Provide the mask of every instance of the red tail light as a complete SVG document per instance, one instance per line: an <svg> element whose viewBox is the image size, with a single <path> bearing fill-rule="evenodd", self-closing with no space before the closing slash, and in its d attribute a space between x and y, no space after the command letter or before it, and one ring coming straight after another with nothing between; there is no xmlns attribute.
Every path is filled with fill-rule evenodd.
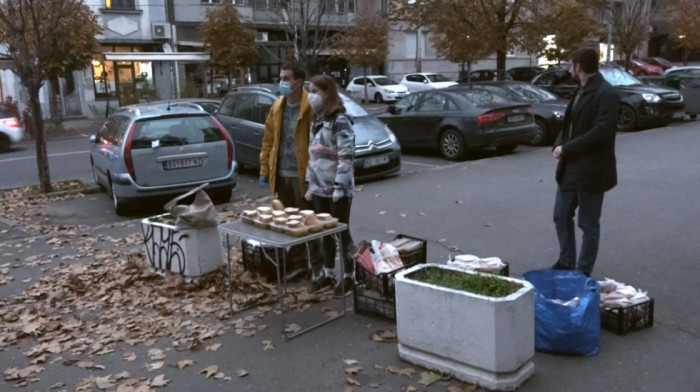
<svg viewBox="0 0 700 392"><path fill-rule="evenodd" d="M19 127L19 123L16 119L12 118L13 119L4 120L3 123L6 126L14 128Z"/></svg>
<svg viewBox="0 0 700 392"><path fill-rule="evenodd" d="M505 112L489 112L491 113L486 113L479 116L478 117L477 119L480 124L491 124L496 122L502 119L506 116Z"/></svg>
<svg viewBox="0 0 700 392"><path fill-rule="evenodd" d="M228 169L230 170L232 166L232 163L234 159L234 154L233 143L228 133L220 122L214 117L210 116L219 129L227 143L228 161Z"/></svg>
<svg viewBox="0 0 700 392"><path fill-rule="evenodd" d="M530 115L534 115L534 109L532 107L528 107L528 114Z"/></svg>
<svg viewBox="0 0 700 392"><path fill-rule="evenodd" d="M132 142L136 128L137 123L135 121L130 129L125 143L124 156L126 166L129 173L132 179L136 182L136 176L132 158L131 148Z"/></svg>

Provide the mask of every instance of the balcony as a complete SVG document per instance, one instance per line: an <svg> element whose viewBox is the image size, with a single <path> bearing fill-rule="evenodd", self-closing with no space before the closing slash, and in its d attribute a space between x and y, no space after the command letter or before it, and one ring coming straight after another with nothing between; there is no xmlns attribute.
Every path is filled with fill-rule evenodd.
<svg viewBox="0 0 700 392"><path fill-rule="evenodd" d="M105 7L100 9L101 13L132 13L139 14L143 12L136 7L136 0L104 0Z"/></svg>

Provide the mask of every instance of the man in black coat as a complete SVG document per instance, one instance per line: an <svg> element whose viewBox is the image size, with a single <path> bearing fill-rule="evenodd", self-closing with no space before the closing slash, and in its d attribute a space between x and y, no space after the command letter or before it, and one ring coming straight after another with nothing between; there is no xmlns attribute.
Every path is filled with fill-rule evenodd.
<svg viewBox="0 0 700 392"><path fill-rule="evenodd" d="M560 256L553 269L578 270L588 276L591 275L597 257L600 235L600 222L604 193L612 189L617 183L615 143L619 104L619 97L615 89L598 73L599 63L599 53L596 49L585 48L575 51L572 55L570 73L581 85L568 105L565 116L565 125L554 146L553 157L559 160L555 178L559 184L555 200L554 219L560 247ZM583 242L577 263L576 243L574 219L577 207L579 211L578 225L583 231Z"/></svg>

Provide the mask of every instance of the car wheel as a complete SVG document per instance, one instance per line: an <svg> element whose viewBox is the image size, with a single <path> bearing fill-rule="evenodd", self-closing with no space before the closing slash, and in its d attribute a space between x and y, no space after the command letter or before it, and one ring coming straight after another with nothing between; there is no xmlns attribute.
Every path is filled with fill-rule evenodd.
<svg viewBox="0 0 700 392"><path fill-rule="evenodd" d="M212 196L212 201L216 204L223 204L228 203L231 199L233 191L232 187L227 189L215 191Z"/></svg>
<svg viewBox="0 0 700 392"><path fill-rule="evenodd" d="M619 111L617 129L618 132L629 132L633 131L636 127L636 114L634 110L630 106L624 105L620 107Z"/></svg>
<svg viewBox="0 0 700 392"><path fill-rule="evenodd" d="M7 152L9 151L11 146L11 142L10 137L2 133L0 133L0 152Z"/></svg>
<svg viewBox="0 0 700 392"><path fill-rule="evenodd" d="M499 144L496 146L496 150L501 153L507 154L512 152L516 149L518 145L516 144Z"/></svg>
<svg viewBox="0 0 700 392"><path fill-rule="evenodd" d="M117 195L113 185L110 180L110 184L111 196L115 212L119 216L125 216L130 210L128 205Z"/></svg>
<svg viewBox="0 0 700 392"><path fill-rule="evenodd" d="M549 137L546 124L541 120L537 119L536 122L537 130L537 134L531 139L530 144L534 146L538 146L545 145L549 141Z"/></svg>
<svg viewBox="0 0 700 392"><path fill-rule="evenodd" d="M243 171L244 169L245 171L246 166L242 163L238 161L237 160L238 170L239 173Z"/></svg>
<svg viewBox="0 0 700 392"><path fill-rule="evenodd" d="M384 100L382 94L378 92L378 93L375 94L375 102L378 103L384 103Z"/></svg>
<svg viewBox="0 0 700 392"><path fill-rule="evenodd" d="M94 163L91 164L92 168L93 178L96 185L104 189L104 188L100 183L98 179L98 178Z"/></svg>
<svg viewBox="0 0 700 392"><path fill-rule="evenodd" d="M689 116L691 120L693 120L697 119L697 114L692 114Z"/></svg>
<svg viewBox="0 0 700 392"><path fill-rule="evenodd" d="M448 129L440 136L440 151L444 158L450 160L462 160L466 155L466 146L460 133L453 129Z"/></svg>

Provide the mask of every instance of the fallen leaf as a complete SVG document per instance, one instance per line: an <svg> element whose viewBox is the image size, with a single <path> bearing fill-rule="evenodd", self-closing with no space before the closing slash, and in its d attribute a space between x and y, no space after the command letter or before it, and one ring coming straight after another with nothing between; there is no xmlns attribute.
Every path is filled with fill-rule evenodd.
<svg viewBox="0 0 700 392"><path fill-rule="evenodd" d="M346 382L351 385L360 386L361 386L360 382L358 382L358 381L348 377L347 379L346 377Z"/></svg>
<svg viewBox="0 0 700 392"><path fill-rule="evenodd" d="M384 339L380 336L377 334L373 334L372 339L375 342L385 342L385 339Z"/></svg>
<svg viewBox="0 0 700 392"><path fill-rule="evenodd" d="M405 392L414 392L419 391L414 387L409 385L409 386L402 388L402 391Z"/></svg>
<svg viewBox="0 0 700 392"><path fill-rule="evenodd" d="M388 372L399 375L409 377L411 377L413 373L416 373L416 370L412 368L401 368L393 366L390 366L386 368Z"/></svg>
<svg viewBox="0 0 700 392"><path fill-rule="evenodd" d="M285 332L291 333L295 333L301 330L301 328L299 325L295 324L290 324L286 326Z"/></svg>
<svg viewBox="0 0 700 392"><path fill-rule="evenodd" d="M30 362L32 365L36 365L40 363L45 363L46 359L46 357L45 355L41 355Z"/></svg>
<svg viewBox="0 0 700 392"><path fill-rule="evenodd" d="M395 331L391 330L385 330L380 333L380 336L385 339L395 339L397 336Z"/></svg>
<svg viewBox="0 0 700 392"><path fill-rule="evenodd" d="M246 370L242 369L236 371L236 376L241 377L241 378L244 377L248 376L249 374Z"/></svg>
<svg viewBox="0 0 700 392"><path fill-rule="evenodd" d="M145 366L149 372L152 371L160 369L164 366L165 362L153 362L155 363L150 363L145 365Z"/></svg>
<svg viewBox="0 0 700 392"><path fill-rule="evenodd" d="M387 234L393 234L397 233L393 230L388 230L384 232Z"/></svg>
<svg viewBox="0 0 700 392"><path fill-rule="evenodd" d="M135 361L137 358L136 354L132 352L126 352L122 357L123 360L128 361Z"/></svg>
<svg viewBox="0 0 700 392"><path fill-rule="evenodd" d="M476 389L476 387L472 385L465 385L461 388L457 386L449 386L447 390L447 392L474 392Z"/></svg>
<svg viewBox="0 0 700 392"><path fill-rule="evenodd" d="M459 248L455 246L450 246L448 249L451 251L455 252L459 251Z"/></svg>
<svg viewBox="0 0 700 392"><path fill-rule="evenodd" d="M436 242L441 243L446 243L447 240L445 239L440 239Z"/></svg>
<svg viewBox="0 0 700 392"><path fill-rule="evenodd" d="M226 377L226 376L223 372L220 372L216 373L213 377L216 379L222 379Z"/></svg>
<svg viewBox="0 0 700 392"><path fill-rule="evenodd" d="M103 377L96 377L95 381L96 387L102 390L106 390L113 387L115 384L114 385L114 380L111 379L111 373L110 375Z"/></svg>
<svg viewBox="0 0 700 392"><path fill-rule="evenodd" d="M346 368L345 371L346 374L356 375L363 370L363 368L358 366L359 367Z"/></svg>
<svg viewBox="0 0 700 392"><path fill-rule="evenodd" d="M273 350L275 347L272 341L268 340L265 340L262 342L264 347L263 348L264 351Z"/></svg>
<svg viewBox="0 0 700 392"><path fill-rule="evenodd" d="M375 389L380 387L382 383L380 382L375 382L377 383L372 383L368 385L368 387L372 388L376 388Z"/></svg>
<svg viewBox="0 0 700 392"><path fill-rule="evenodd" d="M153 380L150 384L151 387L163 387L167 385L170 381L170 380L165 379L165 375L161 374L153 379Z"/></svg>
<svg viewBox="0 0 700 392"><path fill-rule="evenodd" d="M56 389L60 388L65 387L65 383L64 382L61 382L54 384L51 386L50 385L50 389Z"/></svg>
<svg viewBox="0 0 700 392"><path fill-rule="evenodd" d="M347 359L343 361L348 365L352 365L359 364L359 361L351 359Z"/></svg>
<svg viewBox="0 0 700 392"><path fill-rule="evenodd" d="M418 383L427 387L433 384L442 379L442 375L432 372L424 372L422 373L421 374L421 379Z"/></svg>
<svg viewBox="0 0 700 392"><path fill-rule="evenodd" d="M150 349L148 352L148 354L152 361L153 360L160 360L165 358L165 355L163 351L159 349L155 348L157 349Z"/></svg>
<svg viewBox="0 0 700 392"><path fill-rule="evenodd" d="M130 373L126 371L123 371L123 372L116 375L115 376L115 380L118 381L123 379L127 379L131 377Z"/></svg>
<svg viewBox="0 0 700 392"><path fill-rule="evenodd" d="M192 366L194 365L194 361L192 360L183 360L179 362L178 363L178 369L181 370L182 370L188 366Z"/></svg>
<svg viewBox="0 0 700 392"><path fill-rule="evenodd" d="M207 379L211 377L212 375L217 373L218 371L218 366L216 365L211 365L200 371L200 374L205 373L206 373L206 377Z"/></svg>
<svg viewBox="0 0 700 392"><path fill-rule="evenodd" d="M223 345L218 343L206 347L205 350L208 351L214 352L218 350L218 349Z"/></svg>
<svg viewBox="0 0 700 392"><path fill-rule="evenodd" d="M385 370L385 368L379 365L375 365L374 368L374 369L381 370Z"/></svg>

